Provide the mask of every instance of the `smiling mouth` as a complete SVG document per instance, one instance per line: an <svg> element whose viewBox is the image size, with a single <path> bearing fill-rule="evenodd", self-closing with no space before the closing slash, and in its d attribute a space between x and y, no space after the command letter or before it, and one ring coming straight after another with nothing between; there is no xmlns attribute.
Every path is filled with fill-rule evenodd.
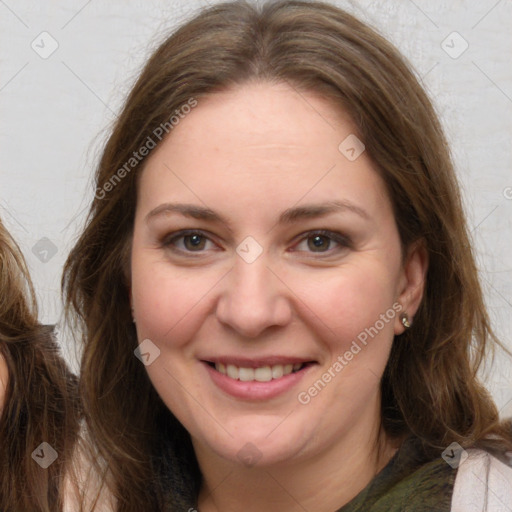
<svg viewBox="0 0 512 512"><path fill-rule="evenodd" d="M244 382L269 382L300 371L314 363L312 362L289 364L281 364L269 365L253 368L245 367L241 367L231 364L225 364L218 362L217 363L206 361L207 364L221 374L226 376L234 380L238 380Z"/></svg>

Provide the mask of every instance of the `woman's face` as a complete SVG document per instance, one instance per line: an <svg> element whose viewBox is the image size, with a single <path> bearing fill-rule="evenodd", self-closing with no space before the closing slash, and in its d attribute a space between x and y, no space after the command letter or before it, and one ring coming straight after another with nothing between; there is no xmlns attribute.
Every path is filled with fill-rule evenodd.
<svg viewBox="0 0 512 512"><path fill-rule="evenodd" d="M139 342L143 342L147 372L160 397L191 434L197 452L249 464L271 464L311 457L375 428L380 418L379 384L394 336L404 331L398 316L401 310L413 315L420 299L424 262L415 252L402 266L399 235L383 181L355 138L352 123L328 101L313 93L299 93L285 84L252 83L201 99L149 158L141 177L135 221L131 269L132 300Z"/></svg>

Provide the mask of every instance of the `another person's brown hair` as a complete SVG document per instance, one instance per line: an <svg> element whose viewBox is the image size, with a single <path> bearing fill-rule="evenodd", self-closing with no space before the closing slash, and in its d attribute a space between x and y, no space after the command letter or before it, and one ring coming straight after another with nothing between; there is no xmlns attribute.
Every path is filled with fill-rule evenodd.
<svg viewBox="0 0 512 512"><path fill-rule="evenodd" d="M153 53L128 97L104 149L96 174L96 192L84 231L69 256L63 279L68 311L84 334L81 382L87 425L100 457L109 468L110 484L122 511L155 510L162 506L164 493L147 484L158 476L160 457L171 440L181 452L174 456L174 484L192 494L198 491L200 477L188 435L156 394L143 366L133 354L137 341L129 305L129 257L139 177L144 168L144 160L126 173L126 163L176 110L193 98L201 104L201 97L251 81L287 82L298 91L317 91L349 114L372 161L385 182L391 199L404 252L416 240L423 239L430 259L424 298L411 328L395 340L382 382L382 425L391 436L415 435L422 440L426 457L436 458L453 440L465 447L482 445L485 438L494 437L510 449L512 442L510 431L500 423L495 405L477 377L477 371L493 346L498 343L490 327L449 148L433 106L412 71L394 47L372 29L345 12L326 3L286 0L269 2L259 7L245 1L222 3L206 9L176 31Z"/></svg>
<svg viewBox="0 0 512 512"><path fill-rule="evenodd" d="M8 376L0 419L0 510L12 512L57 512L62 510L66 477L71 458L78 430L79 408L76 377L71 374L59 353L52 327L39 324L35 294L22 252L0 221L0 354L7 366ZM48 457L49 453L37 448L44 442L48 443L57 453L57 459L46 468L36 464L37 457ZM35 450L36 458L31 457Z"/></svg>

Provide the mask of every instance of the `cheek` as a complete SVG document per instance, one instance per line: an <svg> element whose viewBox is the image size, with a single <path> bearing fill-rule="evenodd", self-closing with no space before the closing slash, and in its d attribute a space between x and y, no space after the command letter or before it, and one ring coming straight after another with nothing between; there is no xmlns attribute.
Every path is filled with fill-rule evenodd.
<svg viewBox="0 0 512 512"><path fill-rule="evenodd" d="M132 261L132 299L137 321L136 323L139 339L149 338L159 344L163 343L176 348L181 345L181 340L185 340L199 327L193 319L198 319L210 293L219 277L212 276L198 269L193 275L189 270L185 272L174 266L171 271L170 264L164 261L156 261L150 257L144 255L140 257L134 254Z"/></svg>
<svg viewBox="0 0 512 512"><path fill-rule="evenodd" d="M330 339L335 339L334 343L342 345L350 344L353 339L377 323L377 327L384 337L392 336L393 330L393 319L397 314L393 308L394 298L394 282L389 268L383 270L380 265L368 265L362 266L348 265L344 268L323 274L317 274L314 280L309 280L307 288L303 287L304 302L318 319L323 324L325 329L331 331ZM381 320L384 314L385 320Z"/></svg>
<svg viewBox="0 0 512 512"><path fill-rule="evenodd" d="M309 273L284 273L283 277L288 283L298 301L292 296L288 298L296 313L304 320L309 317L314 330L324 330L326 339L336 339L338 343L346 344L377 322L381 315L393 308L393 283L386 277L390 275L389 269L385 272L369 265L363 266L346 265L348 267L326 272L311 269ZM152 260L146 256L138 257L134 254L132 261L132 299L137 318L137 327L140 339L148 338L171 344L176 347L199 331L215 296L215 285L222 286L220 281L224 272L198 268L192 272L175 267L171 268L167 262ZM392 329L392 322L386 323L386 328Z"/></svg>

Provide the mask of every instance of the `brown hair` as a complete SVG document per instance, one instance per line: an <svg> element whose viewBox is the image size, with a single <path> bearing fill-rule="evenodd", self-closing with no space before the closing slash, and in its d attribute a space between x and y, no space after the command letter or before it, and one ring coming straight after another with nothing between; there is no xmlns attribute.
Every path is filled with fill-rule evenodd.
<svg viewBox="0 0 512 512"><path fill-rule="evenodd" d="M172 428L166 427L173 418L153 388L142 364L132 355L137 342L130 312L127 269L136 202L137 178L144 168L144 161L113 184L112 179L155 130L192 97L201 103L201 97L252 80L288 83L298 90L319 92L350 114L368 153L388 187L404 251L414 241L423 239L430 258L424 297L411 329L395 340L382 383L382 425L391 436L416 435L423 443L427 457L435 457L454 440L467 447L477 445L491 434L512 447L510 432L500 425L497 410L475 374L496 339L489 324L449 150L433 106L404 59L382 36L349 14L327 3L280 0L259 7L245 1L225 2L206 9L176 31L152 55L133 88L107 142L96 173L97 192L84 231L66 262L63 284L69 311L83 328L84 353L82 363L81 384L88 427L101 457L109 465L112 489L122 510L158 509L164 499L146 485L158 472L158 455L171 437L182 447L183 459L196 460L186 433L176 420ZM179 463L183 484L190 495L197 492L200 476L196 465Z"/></svg>
<svg viewBox="0 0 512 512"><path fill-rule="evenodd" d="M62 510L66 475L78 429L79 409L76 377L71 374L59 354L52 327L40 325L37 319L37 306L34 291L23 256L19 248L0 221L0 354L7 364L8 378L3 407L0 413L0 510L16 512L54 512ZM57 459L46 469L35 463L41 455L49 456L48 448L38 448L45 441L57 452ZM37 457L31 458L34 451Z"/></svg>

